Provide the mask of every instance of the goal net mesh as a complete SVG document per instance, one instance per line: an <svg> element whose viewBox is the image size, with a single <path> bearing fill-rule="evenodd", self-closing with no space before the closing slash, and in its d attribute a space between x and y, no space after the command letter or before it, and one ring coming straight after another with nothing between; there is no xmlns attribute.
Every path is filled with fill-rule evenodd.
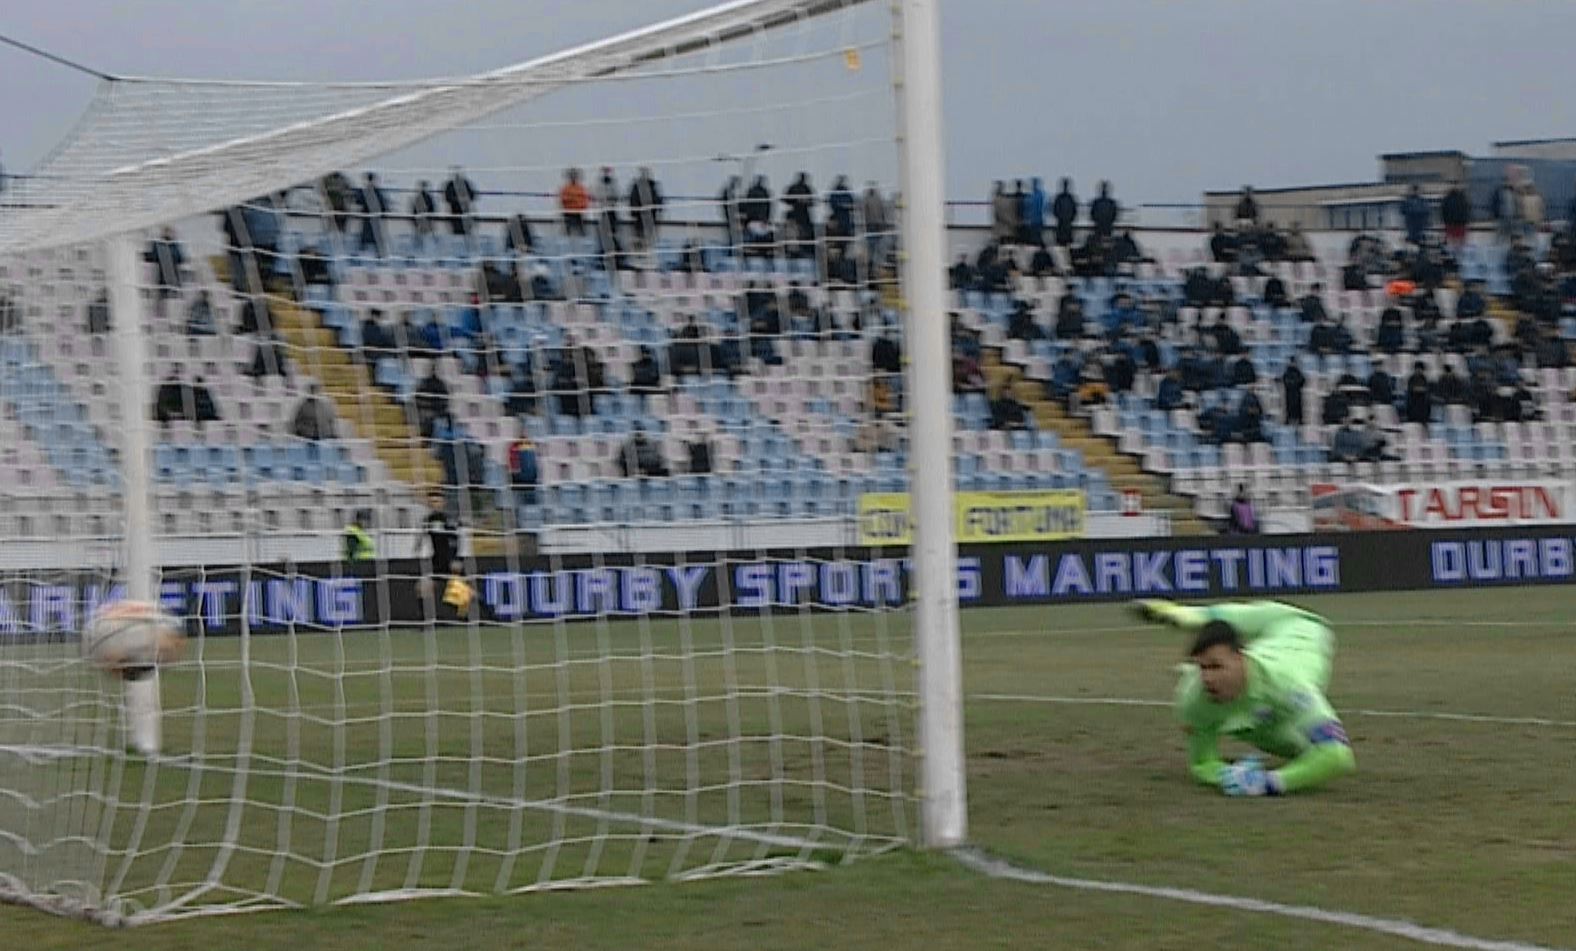
<svg viewBox="0 0 1576 951"><path fill-rule="evenodd" d="M0 642L0 896L59 910L133 923L228 911L746 873L835 862L909 842L914 831L913 673L905 537L900 526L876 549L861 534L860 497L906 491L895 197L898 176L892 10L849 0L750 0L479 77L379 86L111 80L58 151L7 193L0 228ZM125 594L125 453L145 432L151 501L155 595L191 636L184 659L161 670L163 745L157 756L129 752L119 685L79 658L78 633L99 604ZM132 401L118 370L119 321L139 321L145 359ZM111 293L113 236L132 231L136 296Z"/></svg>

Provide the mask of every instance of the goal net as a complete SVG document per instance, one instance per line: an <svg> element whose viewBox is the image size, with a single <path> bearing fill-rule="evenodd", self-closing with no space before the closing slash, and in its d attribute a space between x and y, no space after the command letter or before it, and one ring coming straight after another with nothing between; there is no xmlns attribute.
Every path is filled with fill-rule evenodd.
<svg viewBox="0 0 1576 951"><path fill-rule="evenodd" d="M844 861L913 841L918 829L915 667L905 506L911 388L901 376L897 23L889 5L843 0L748 0L486 75L422 83L313 85L132 79L107 81L68 140L8 192L0 226L0 670L0 897L129 923L231 911L751 873ZM101 603L130 594L151 596L187 626L187 656L158 671L162 735L157 749L131 749L121 686L80 659L77 634Z"/></svg>

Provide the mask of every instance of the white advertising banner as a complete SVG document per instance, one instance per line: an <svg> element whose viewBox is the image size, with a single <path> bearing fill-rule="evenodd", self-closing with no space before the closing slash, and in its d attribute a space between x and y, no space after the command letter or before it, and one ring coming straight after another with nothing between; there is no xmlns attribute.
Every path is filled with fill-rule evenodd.
<svg viewBox="0 0 1576 951"><path fill-rule="evenodd" d="M1559 480L1485 480L1418 484L1345 484L1315 483L1310 488L1315 530L1431 529L1567 523L1573 521L1572 482Z"/></svg>

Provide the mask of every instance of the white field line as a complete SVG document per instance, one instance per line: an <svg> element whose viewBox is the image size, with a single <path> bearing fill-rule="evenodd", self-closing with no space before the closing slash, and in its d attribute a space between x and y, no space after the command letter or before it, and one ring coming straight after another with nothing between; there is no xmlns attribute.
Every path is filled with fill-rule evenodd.
<svg viewBox="0 0 1576 951"><path fill-rule="evenodd" d="M973 849L961 849L952 853L965 867L991 877L1089 892L1101 892L1153 898L1335 925L1396 937L1434 946L1482 951L1561 951L1555 948L1513 941L1478 938L1446 929L1435 928L1400 919L1383 918L1310 906L1284 904L1245 897L1217 894L1187 889L1062 877L1019 866Z"/></svg>
<svg viewBox="0 0 1576 951"><path fill-rule="evenodd" d="M597 705L573 701L602 700L620 706L638 707L647 704L718 703L730 699L763 699L775 696L831 703L915 703L918 695L912 691L896 691L889 695L882 692L828 688L812 691L802 687L784 685L740 684L729 690L690 693L678 687L648 691L643 688L581 689L564 692L574 711ZM1576 728L1576 720L1452 712L1357 709L1337 712L1347 716L1444 721L1507 726L1526 726L1563 729ZM1005 693L967 693L967 701L1060 705L1170 708L1173 704L1166 700L1114 697L1094 697ZM481 701L480 710L428 710L423 699L396 700L388 705L390 713L413 715L432 713L453 716L481 715L506 717L510 711L488 707L492 701L514 701L515 693L499 691L463 698L470 702ZM274 714L315 714L340 710L347 714L368 711L382 712L384 705L380 699L339 704L325 703L302 704L293 708L258 708ZM562 713L565 707L549 706L526 711L532 717ZM211 712L230 714L241 712L238 707ZM548 695L555 700L561 695L555 690Z"/></svg>

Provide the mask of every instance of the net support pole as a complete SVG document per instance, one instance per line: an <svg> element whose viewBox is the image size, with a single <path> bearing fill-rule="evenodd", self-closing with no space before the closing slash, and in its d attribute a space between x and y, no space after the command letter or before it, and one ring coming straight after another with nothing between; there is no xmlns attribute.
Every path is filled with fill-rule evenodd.
<svg viewBox="0 0 1576 951"><path fill-rule="evenodd" d="M930 849L963 845L967 836L966 782L964 765L961 654L952 499L953 485L950 338L943 278L945 266L939 0L901 0L898 28L901 51L898 90L901 141L906 339L908 343L907 381L912 499L916 650L918 665L921 825L922 843Z"/></svg>
<svg viewBox="0 0 1576 951"><path fill-rule="evenodd" d="M128 599L156 603L154 578L152 502L149 468L150 452L146 368L146 349L141 297L137 282L138 245L134 234L121 234L105 241L107 279L111 320L111 338L118 375L122 421L119 466L122 482L122 501L124 517L123 552L126 590ZM161 710L158 668L152 668L140 676L123 681L124 712L131 746L144 755L155 755L161 747Z"/></svg>

